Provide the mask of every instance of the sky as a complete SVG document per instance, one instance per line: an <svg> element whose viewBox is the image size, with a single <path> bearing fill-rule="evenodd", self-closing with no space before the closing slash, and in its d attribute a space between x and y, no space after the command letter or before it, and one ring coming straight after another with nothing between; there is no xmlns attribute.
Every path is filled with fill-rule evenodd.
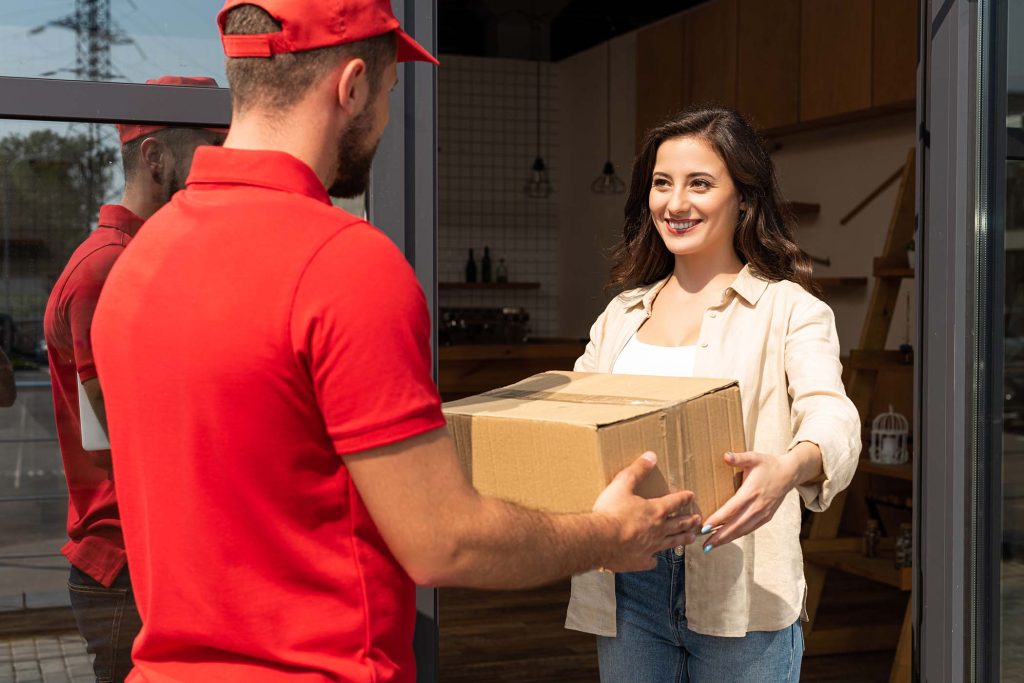
<svg viewBox="0 0 1024 683"><path fill-rule="evenodd" d="M214 18L222 5L219 0L110 0L112 19L133 42L111 47L113 70L123 76L114 80L140 82L163 75L209 75L225 86L223 58ZM47 24L73 14L75 0L3 0L0 4L0 74L5 76L40 77L51 72L75 67L75 37L74 31ZM59 78L76 78L65 71L52 76ZM31 32L39 26L47 26L42 32Z"/></svg>

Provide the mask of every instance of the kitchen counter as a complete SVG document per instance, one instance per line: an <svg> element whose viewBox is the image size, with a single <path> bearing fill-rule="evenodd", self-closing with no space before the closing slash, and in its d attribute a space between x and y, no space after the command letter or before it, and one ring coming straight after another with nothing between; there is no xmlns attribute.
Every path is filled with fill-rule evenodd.
<svg viewBox="0 0 1024 683"><path fill-rule="evenodd" d="M479 393L510 384L537 373L552 370L571 370L576 360L585 350L586 343L580 340L560 339L538 339L524 344L502 345L456 345L439 347L439 389L443 400L448 401Z"/></svg>

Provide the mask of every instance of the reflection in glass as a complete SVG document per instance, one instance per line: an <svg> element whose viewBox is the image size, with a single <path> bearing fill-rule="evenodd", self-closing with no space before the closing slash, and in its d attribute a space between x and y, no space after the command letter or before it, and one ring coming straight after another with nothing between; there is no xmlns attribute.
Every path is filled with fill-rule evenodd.
<svg viewBox="0 0 1024 683"><path fill-rule="evenodd" d="M58 553L66 538L67 492L56 435L42 320L49 292L72 250L89 234L99 206L119 189L121 175L116 147L108 142L113 130L97 137L88 125L3 122L0 128L0 345L14 364L19 397L12 408L0 408L0 618L6 611L30 615L35 608L67 604L67 561Z"/></svg>
<svg viewBox="0 0 1024 683"><path fill-rule="evenodd" d="M197 0L179 0L175 2L153 2L146 0L61 0L42 2L35 0L3 0L0 4L0 76L71 79L76 80L144 82L148 79L166 74L200 74L213 76L221 85L225 84L223 56L215 22L216 14L222 4Z"/></svg>

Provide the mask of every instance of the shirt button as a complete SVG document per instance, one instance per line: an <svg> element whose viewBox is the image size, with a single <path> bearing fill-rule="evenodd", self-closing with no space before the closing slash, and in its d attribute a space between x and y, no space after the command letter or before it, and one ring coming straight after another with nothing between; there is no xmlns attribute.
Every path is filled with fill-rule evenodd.
<svg viewBox="0 0 1024 683"><path fill-rule="evenodd" d="M707 348L708 348L708 343L705 342L700 344L700 348L704 349Z"/></svg>
<svg viewBox="0 0 1024 683"><path fill-rule="evenodd" d="M718 317L717 316L717 314L715 311L711 311L709 314L709 317L714 318Z"/></svg>
<svg viewBox="0 0 1024 683"><path fill-rule="evenodd" d="M681 557L684 555L685 549L683 545L679 545L674 548L673 551L676 556Z"/></svg>

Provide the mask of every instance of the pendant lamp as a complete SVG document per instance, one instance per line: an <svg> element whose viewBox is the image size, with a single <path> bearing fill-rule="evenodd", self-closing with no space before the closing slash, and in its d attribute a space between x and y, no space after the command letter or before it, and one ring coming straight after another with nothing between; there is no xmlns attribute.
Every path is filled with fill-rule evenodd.
<svg viewBox="0 0 1024 683"><path fill-rule="evenodd" d="M625 192L625 184L616 174L611 158L611 42L610 38L607 42L606 59L606 160L601 173L591 184L591 190L598 194L621 194Z"/></svg>
<svg viewBox="0 0 1024 683"><path fill-rule="evenodd" d="M537 199L544 199L550 196L552 192L552 188L545 163L541 155L541 62L538 58L536 65L536 157L532 165L530 176L524 187L524 192L528 198Z"/></svg>

